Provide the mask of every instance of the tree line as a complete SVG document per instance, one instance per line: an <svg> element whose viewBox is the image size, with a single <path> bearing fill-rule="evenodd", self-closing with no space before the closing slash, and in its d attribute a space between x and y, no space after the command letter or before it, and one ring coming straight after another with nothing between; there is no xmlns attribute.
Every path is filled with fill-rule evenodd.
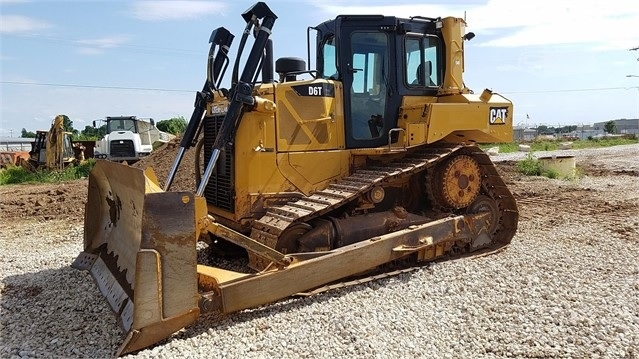
<svg viewBox="0 0 639 359"><path fill-rule="evenodd" d="M569 133L574 132L578 130L578 125L568 125L561 127L556 127L543 125L539 125L536 129L538 134L556 134ZM616 123L613 119L604 123L604 132L611 134L615 134L617 131Z"/></svg>
<svg viewBox="0 0 639 359"><path fill-rule="evenodd" d="M106 124L99 127L95 127L87 125L84 130L78 130L74 128L72 120L67 116L63 114L63 123L64 131L71 133L73 140L80 141L91 141L100 139L106 135ZM187 121L182 115L165 120L158 121L155 126L161 131L173 134L177 136L181 136L187 127ZM35 138L37 133L26 130L26 128L22 128L21 135L22 138Z"/></svg>

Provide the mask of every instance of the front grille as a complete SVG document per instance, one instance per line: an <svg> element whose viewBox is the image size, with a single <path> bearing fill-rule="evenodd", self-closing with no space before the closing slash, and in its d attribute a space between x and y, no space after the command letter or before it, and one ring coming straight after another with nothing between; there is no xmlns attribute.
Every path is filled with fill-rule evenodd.
<svg viewBox="0 0 639 359"><path fill-rule="evenodd" d="M205 196L207 203L230 212L234 212L234 199L235 195L234 186L234 152L231 144L228 144L223 152L221 152L214 171L205 189ZM204 163L205 169L212 154L212 148L219 130L221 126L224 116L214 116L212 117L205 117L203 122L204 136Z"/></svg>
<svg viewBox="0 0 639 359"><path fill-rule="evenodd" d="M135 157L135 148L132 140L115 140L110 142L110 155L113 157Z"/></svg>

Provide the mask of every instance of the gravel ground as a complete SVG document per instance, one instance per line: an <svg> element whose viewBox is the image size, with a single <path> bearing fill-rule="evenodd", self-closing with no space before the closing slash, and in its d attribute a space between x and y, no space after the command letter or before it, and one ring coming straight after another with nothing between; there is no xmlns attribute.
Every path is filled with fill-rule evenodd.
<svg viewBox="0 0 639 359"><path fill-rule="evenodd" d="M638 358L639 352L639 145L575 151L578 165L584 168L584 176L572 181L520 176L512 171L511 162L526 154L505 154L492 157L498 163L519 203L521 218L517 235L506 250L493 255L434 263L411 272L365 284L335 290L307 298L285 300L272 305L229 315L209 315L165 341L127 357L136 358L212 357L219 358L333 358L337 357L374 358L398 357L473 358L513 357ZM0 224L0 357L14 358L25 357L111 357L121 342L121 333L111 312L88 274L69 268L70 264L82 248L82 229L78 222L25 220Z"/></svg>
<svg viewBox="0 0 639 359"><path fill-rule="evenodd" d="M624 167L630 167L635 168L639 166L635 163L639 160L639 148L637 144L615 146L611 153L611 147L580 149L545 151L533 151L531 155L535 158L558 156L574 156L578 160L585 160L601 162L595 159L600 155L604 156L606 159L605 165L613 167L619 166ZM512 152L510 153L499 153L490 157L495 162L521 160L527 157L529 152Z"/></svg>

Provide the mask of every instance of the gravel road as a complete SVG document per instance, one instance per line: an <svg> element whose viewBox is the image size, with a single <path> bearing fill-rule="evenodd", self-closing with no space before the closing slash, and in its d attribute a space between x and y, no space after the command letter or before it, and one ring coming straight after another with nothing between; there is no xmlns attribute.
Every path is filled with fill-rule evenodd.
<svg viewBox="0 0 639 359"><path fill-rule="evenodd" d="M259 308L229 315L209 315L165 341L127 357L136 358L296 358L300 357L323 358L489 358L512 357L638 358L639 351L639 144L602 149L573 151L583 176L572 181L521 176L514 172L514 161L525 154L506 154L492 157L504 175L520 206L520 225L512 244L504 251L488 256L439 262L393 277L323 293L309 298L290 299ZM120 342L122 334L113 315L88 274L70 268L70 264L82 249L82 226L78 221L48 220L24 218L18 221L3 220L0 226L0 357L95 358L112 357ZM0 188L0 203L12 196Z"/></svg>

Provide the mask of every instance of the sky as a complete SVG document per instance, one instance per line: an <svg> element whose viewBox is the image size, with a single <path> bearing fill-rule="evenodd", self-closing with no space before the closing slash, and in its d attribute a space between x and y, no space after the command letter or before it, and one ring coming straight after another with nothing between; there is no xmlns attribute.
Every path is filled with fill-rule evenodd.
<svg viewBox="0 0 639 359"><path fill-rule="evenodd" d="M78 130L106 116L133 115L158 121L178 116L190 117L196 91L201 90L205 78L209 36L213 29L223 26L236 36L230 55L235 54L245 24L240 15L255 2L196 0L173 1L85 0L0 0L0 136L18 137L23 128L32 131L48 128L57 114L67 114ZM620 0L435 0L430 2L406 0L385 1L274 0L266 2L277 16L272 35L275 57L292 56L307 58L306 29L341 14L380 14L392 16L465 17L470 31L477 35L465 45L465 84L477 93L487 87L514 102L514 124L522 126L556 126L589 124L620 118L639 118L639 50L629 50L639 46L639 7Z"/></svg>

